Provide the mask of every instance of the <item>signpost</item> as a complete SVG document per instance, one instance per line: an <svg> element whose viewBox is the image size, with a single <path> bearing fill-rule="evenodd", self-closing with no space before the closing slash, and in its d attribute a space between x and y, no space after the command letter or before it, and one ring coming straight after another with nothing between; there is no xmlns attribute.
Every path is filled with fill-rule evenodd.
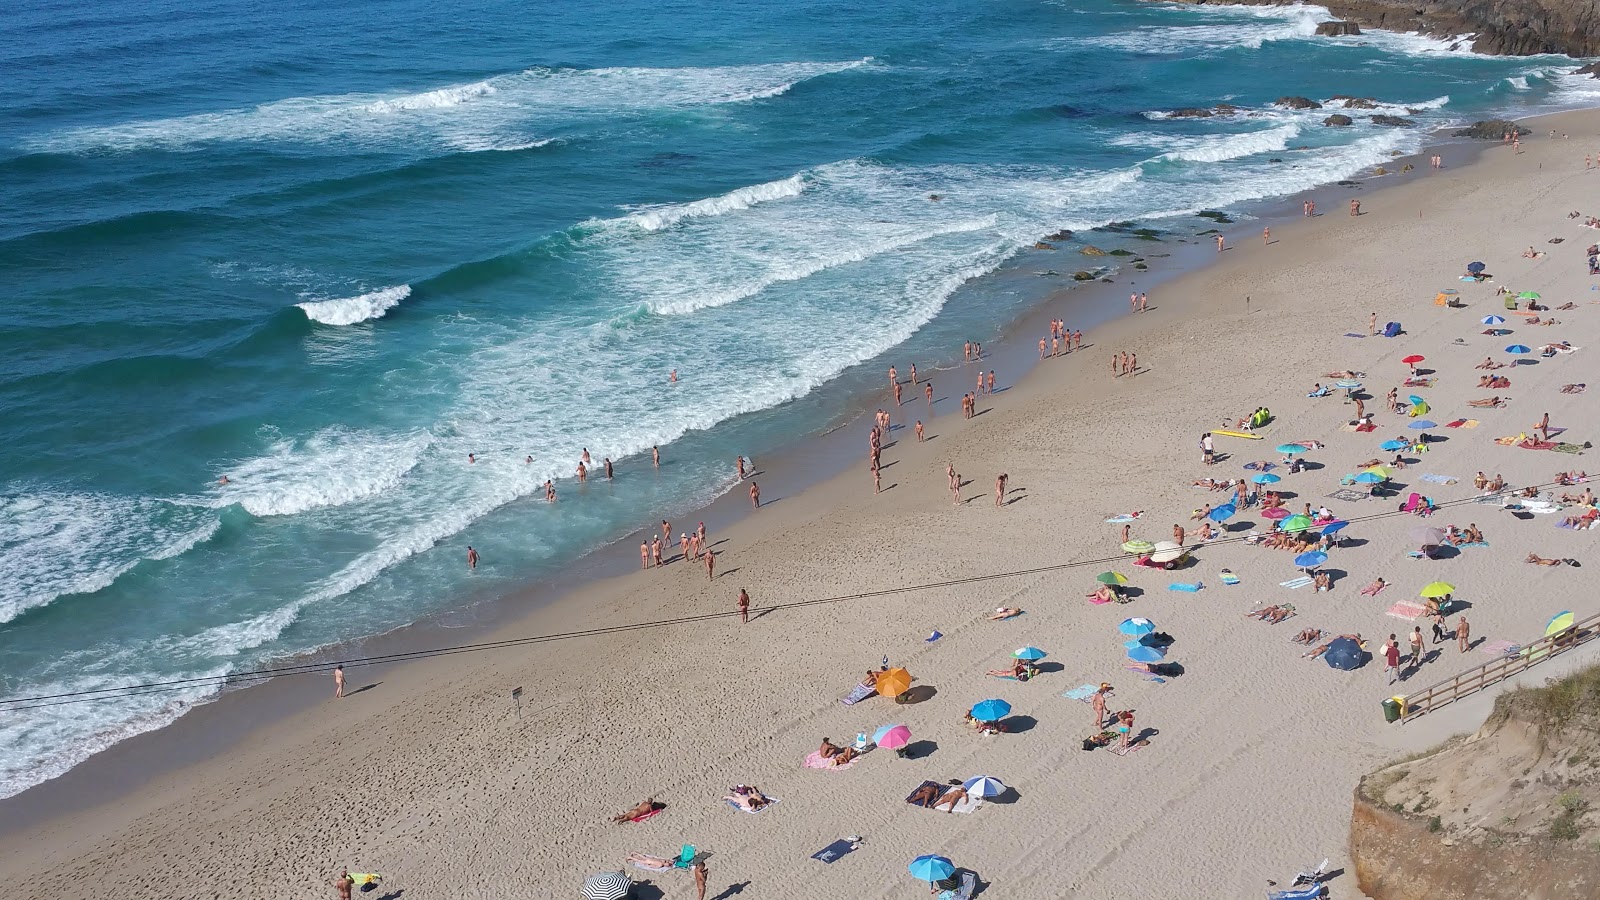
<svg viewBox="0 0 1600 900"><path fill-rule="evenodd" d="M512 689L511 696L516 705L517 717L520 721L521 715L521 700L523 693L523 687L520 686Z"/></svg>

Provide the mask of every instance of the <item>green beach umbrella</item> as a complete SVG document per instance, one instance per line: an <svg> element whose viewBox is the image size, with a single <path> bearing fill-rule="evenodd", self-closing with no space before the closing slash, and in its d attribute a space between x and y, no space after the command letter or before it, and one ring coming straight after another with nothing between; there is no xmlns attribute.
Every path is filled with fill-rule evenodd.
<svg viewBox="0 0 1600 900"><path fill-rule="evenodd" d="M1302 514L1296 514L1282 521L1281 526L1282 530L1290 532L1306 530L1312 526L1312 520L1308 517Z"/></svg>
<svg viewBox="0 0 1600 900"><path fill-rule="evenodd" d="M1124 574L1108 571L1100 574L1095 578L1097 582L1104 585L1126 585L1129 579Z"/></svg>
<svg viewBox="0 0 1600 900"><path fill-rule="evenodd" d="M1518 294L1518 299L1523 300L1537 300L1542 297L1539 293L1531 291L1524 291Z"/></svg>
<svg viewBox="0 0 1600 900"><path fill-rule="evenodd" d="M1146 540L1140 539L1134 539L1121 544L1123 551L1134 554L1142 554L1151 552L1154 548L1154 544Z"/></svg>

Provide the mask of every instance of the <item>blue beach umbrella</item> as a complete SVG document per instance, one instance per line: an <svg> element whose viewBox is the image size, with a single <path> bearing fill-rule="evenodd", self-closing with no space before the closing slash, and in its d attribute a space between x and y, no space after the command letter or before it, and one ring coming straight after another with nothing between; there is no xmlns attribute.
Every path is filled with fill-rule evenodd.
<svg viewBox="0 0 1600 900"><path fill-rule="evenodd" d="M1331 642L1328 650L1324 653L1323 657L1331 667L1346 671L1358 668L1365 662L1365 652L1354 639L1340 637Z"/></svg>
<svg viewBox="0 0 1600 900"><path fill-rule="evenodd" d="M1141 637L1152 633L1156 630L1154 624L1149 618L1135 617L1124 620L1118 627L1120 633L1134 637Z"/></svg>
<svg viewBox="0 0 1600 900"><path fill-rule="evenodd" d="M1277 453L1288 455L1297 455L1307 452L1308 448L1302 445L1293 443L1280 444L1276 449Z"/></svg>
<svg viewBox="0 0 1600 900"><path fill-rule="evenodd" d="M1472 261L1467 266L1467 271L1475 275L1482 273L1485 268L1485 264L1480 261Z"/></svg>
<svg viewBox="0 0 1600 900"><path fill-rule="evenodd" d="M1426 401L1418 395L1410 395L1408 398L1412 406L1425 405Z"/></svg>
<svg viewBox="0 0 1600 900"><path fill-rule="evenodd" d="M1027 661L1036 661L1044 658L1048 654L1041 649L1029 646L1030 647L1023 647L1013 651L1012 656L1016 659Z"/></svg>
<svg viewBox="0 0 1600 900"><path fill-rule="evenodd" d="M1409 429L1418 430L1437 427L1437 423L1430 420L1423 419L1413 422L1409 425Z"/></svg>
<svg viewBox="0 0 1600 900"><path fill-rule="evenodd" d="M1354 475L1353 482L1363 484L1376 484L1381 483L1384 479L1380 476L1371 472L1364 472Z"/></svg>
<svg viewBox="0 0 1600 900"><path fill-rule="evenodd" d="M1132 661L1149 663L1156 662L1164 658L1165 652L1162 648L1140 644L1142 645L1128 649L1127 655Z"/></svg>
<svg viewBox="0 0 1600 900"><path fill-rule="evenodd" d="M1482 318L1482 324L1489 325L1498 325L1502 324L1506 321L1504 318L1497 315L1490 315Z"/></svg>
<svg viewBox="0 0 1600 900"><path fill-rule="evenodd" d="M1528 346L1519 344L1514 344L1506 347L1505 352L1513 354L1525 354L1531 352L1531 350Z"/></svg>
<svg viewBox="0 0 1600 900"><path fill-rule="evenodd" d="M1310 551L1298 555L1294 560L1294 565L1301 568L1314 568L1321 565L1327 561L1328 557L1326 553L1319 551Z"/></svg>
<svg viewBox="0 0 1600 900"><path fill-rule="evenodd" d="M934 855L923 855L914 859L908 866L908 870L914 877L930 883L949 878L956 871L953 863L945 857Z"/></svg>
<svg viewBox="0 0 1600 900"><path fill-rule="evenodd" d="M1142 638L1135 638L1122 643L1125 649L1131 650L1144 645Z"/></svg>
<svg viewBox="0 0 1600 900"><path fill-rule="evenodd" d="M998 721L1010 713L1012 706L1007 702L1000 699L987 699L976 704L971 710L971 715L976 719L983 722L993 722Z"/></svg>
<svg viewBox="0 0 1600 900"><path fill-rule="evenodd" d="M1281 481L1281 477L1271 473L1261 473L1256 475L1251 479L1254 484L1263 485L1277 483Z"/></svg>
<svg viewBox="0 0 1600 900"><path fill-rule="evenodd" d="M1324 527L1321 532L1324 535L1333 535L1347 527L1350 522L1341 520L1329 524Z"/></svg>
<svg viewBox="0 0 1600 900"><path fill-rule="evenodd" d="M970 795L988 798L998 796L1007 790L1006 786L998 779L990 776L976 776L963 781L963 787Z"/></svg>
<svg viewBox="0 0 1600 900"><path fill-rule="evenodd" d="M1209 519L1215 522L1221 523L1234 516L1237 512L1236 506L1232 503L1226 503L1212 509L1208 516Z"/></svg>
<svg viewBox="0 0 1600 900"><path fill-rule="evenodd" d="M1410 442L1405 440L1397 439L1392 439L1382 443L1379 448L1388 451L1394 451L1403 449L1410 446Z"/></svg>

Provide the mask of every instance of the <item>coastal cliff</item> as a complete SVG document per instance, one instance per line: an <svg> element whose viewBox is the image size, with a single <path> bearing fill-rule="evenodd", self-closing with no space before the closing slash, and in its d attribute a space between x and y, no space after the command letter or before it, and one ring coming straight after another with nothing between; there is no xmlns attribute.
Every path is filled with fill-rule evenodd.
<svg viewBox="0 0 1600 900"><path fill-rule="evenodd" d="M1337 18L1363 27L1405 32L1418 32L1443 37L1472 35L1471 49L1480 53L1500 55L1564 54L1579 57L1600 55L1600 5L1591 0L1329 0L1325 4ZM1281 0L1226 0L1253 5L1289 5ZM1199 5L1213 0L1183 0Z"/></svg>
<svg viewBox="0 0 1600 900"><path fill-rule="evenodd" d="M1543 900L1600 896L1600 821L1592 811L1600 796L1600 668L1593 668L1541 688L1512 692L1499 698L1493 713L1476 733L1363 777L1355 793L1349 843L1354 872L1362 892L1375 900Z"/></svg>

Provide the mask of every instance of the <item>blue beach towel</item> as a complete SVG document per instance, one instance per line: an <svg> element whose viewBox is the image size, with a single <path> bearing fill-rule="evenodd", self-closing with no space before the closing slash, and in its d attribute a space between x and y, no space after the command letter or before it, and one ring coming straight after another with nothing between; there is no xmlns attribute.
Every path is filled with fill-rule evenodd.
<svg viewBox="0 0 1600 900"><path fill-rule="evenodd" d="M1307 576L1303 576L1292 580L1280 583L1280 586L1292 589L1296 589L1313 584L1313 578Z"/></svg>
<svg viewBox="0 0 1600 900"><path fill-rule="evenodd" d="M1425 482L1444 485L1456 484L1460 480L1454 477L1435 474L1425 474L1421 476L1421 480Z"/></svg>
<svg viewBox="0 0 1600 900"><path fill-rule="evenodd" d="M1173 583L1169 585L1169 590L1185 592L1197 592L1203 589L1203 583Z"/></svg>
<svg viewBox="0 0 1600 900"><path fill-rule="evenodd" d="M1061 696L1083 702L1089 702L1099 686L1091 684L1085 684L1065 692Z"/></svg>
<svg viewBox="0 0 1600 900"><path fill-rule="evenodd" d="M1240 578L1234 573L1225 571L1218 576L1224 585L1236 585L1240 583Z"/></svg>

